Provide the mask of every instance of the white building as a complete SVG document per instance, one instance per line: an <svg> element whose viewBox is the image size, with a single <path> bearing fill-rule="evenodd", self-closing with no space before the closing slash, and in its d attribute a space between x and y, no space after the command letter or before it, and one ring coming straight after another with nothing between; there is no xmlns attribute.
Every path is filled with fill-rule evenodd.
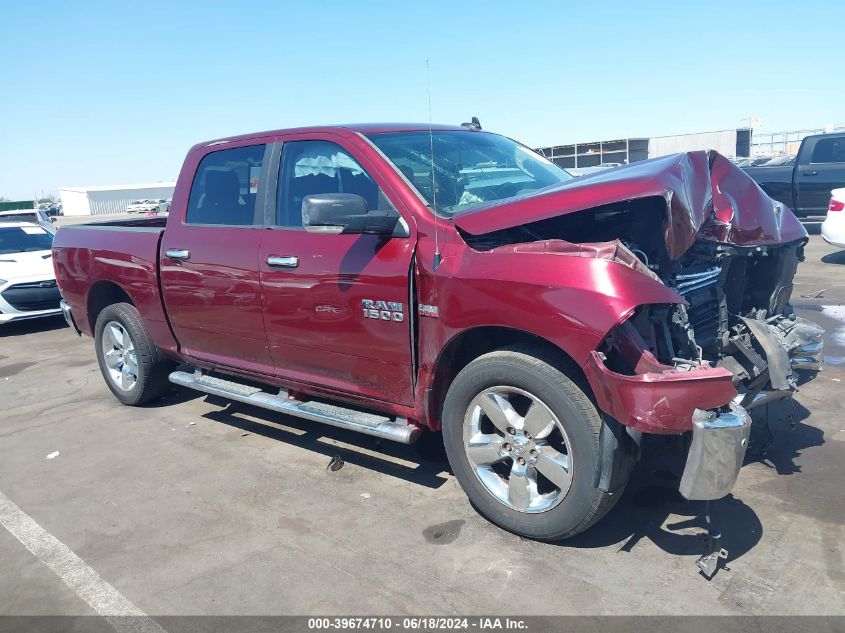
<svg viewBox="0 0 845 633"><path fill-rule="evenodd" d="M142 199L171 199L175 188L175 182L159 182L157 183L102 186L78 187L59 187L59 193L63 207L63 214L67 216L99 215L114 213L122 213L131 202Z"/></svg>

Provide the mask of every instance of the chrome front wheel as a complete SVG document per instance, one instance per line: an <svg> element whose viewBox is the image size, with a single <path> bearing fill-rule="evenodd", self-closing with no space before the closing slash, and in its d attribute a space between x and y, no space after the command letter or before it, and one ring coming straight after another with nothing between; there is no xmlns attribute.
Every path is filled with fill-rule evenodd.
<svg viewBox="0 0 845 633"><path fill-rule="evenodd" d="M570 442L565 429L556 415L539 397L525 390L508 386L495 386L486 389L473 398L465 414L463 429L464 448L471 467L484 488L500 502L513 510L526 513L541 513L553 508L565 498L571 487L574 467Z"/></svg>
<svg viewBox="0 0 845 633"><path fill-rule="evenodd" d="M523 536L544 540L556 540L573 536L589 528L611 508L624 487L628 473L617 469L623 460L612 458L621 451L601 451L601 436L604 431L612 432L588 396L562 369L567 367L567 360L547 347L530 344L516 344L478 356L460 370L447 391L442 410L442 427L444 444L451 468L474 508L495 524ZM615 482L611 491L602 482Z"/></svg>

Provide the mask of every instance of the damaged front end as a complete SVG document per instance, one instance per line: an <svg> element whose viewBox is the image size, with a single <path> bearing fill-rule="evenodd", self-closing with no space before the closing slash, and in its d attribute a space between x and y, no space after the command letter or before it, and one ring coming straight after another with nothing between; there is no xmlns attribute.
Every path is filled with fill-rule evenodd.
<svg viewBox="0 0 845 633"><path fill-rule="evenodd" d="M624 375L637 375L650 362L657 362L664 373L670 368L675 372L722 368L730 372L731 384L738 394L731 400L747 410L773 400L792 396L798 387L796 369L817 370L821 368L823 330L813 322L796 316L789 302L796 266L803 258L804 239L785 244L742 247L699 240L681 257L656 271L662 282L674 289L685 303L640 306L634 315L609 334L598 351L606 368ZM642 429L651 432L672 432L674 424L661 428Z"/></svg>
<svg viewBox="0 0 845 633"><path fill-rule="evenodd" d="M795 270L802 257L803 240L779 245L740 247L700 240L659 275L664 283L675 289L685 303L640 306L636 313L610 332L588 366L588 375L601 376L600 382L615 382L617 390L632 381L648 378L659 385L664 395L643 402L666 402L667 412L618 407L601 387L596 392L618 416L627 414L629 424L645 432L662 433L692 430L692 441L679 491L688 499L704 500L719 499L731 491L743 461L751 429L751 412L759 406L777 399L792 397L798 386L796 369L820 370L823 330L814 323L795 315L789 302ZM680 397L673 397L672 388L681 383Z"/></svg>
<svg viewBox="0 0 845 633"><path fill-rule="evenodd" d="M455 222L468 243L478 250L512 248L602 259L634 269L675 291L673 303L640 303L610 331L582 365L600 408L635 432L661 434L692 432L692 444L680 488L688 499L717 499L730 492L743 460L750 432L750 411L772 400L791 397L798 387L796 369L820 370L823 330L814 323L796 316L789 302L797 265L802 260L807 234L792 212L767 196L749 177L718 153L693 152L618 168L518 203L525 221L521 223L493 211Z"/></svg>

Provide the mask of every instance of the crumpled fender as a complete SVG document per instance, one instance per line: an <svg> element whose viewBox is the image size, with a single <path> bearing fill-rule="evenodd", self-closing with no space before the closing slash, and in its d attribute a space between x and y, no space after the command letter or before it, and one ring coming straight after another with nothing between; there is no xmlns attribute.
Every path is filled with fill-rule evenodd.
<svg viewBox="0 0 845 633"><path fill-rule="evenodd" d="M578 245L559 240L545 242L511 245L483 252L467 251L462 258L444 257L439 280L440 325L446 328L447 340L463 331L481 325L506 327L526 331L555 343L581 366L611 329L630 315L639 306L645 304L686 303L684 299L663 283L620 243ZM483 312L484 322L478 323L480 305L486 306Z"/></svg>
<svg viewBox="0 0 845 633"><path fill-rule="evenodd" d="M457 257L447 245L437 275L417 273L416 280L420 303L438 306L437 318L419 318L419 362L418 399L424 403L425 417L434 428L439 428L438 412L431 405L441 394L430 395L436 371L452 344L468 331L488 327L499 327L527 333L552 342L582 367L610 330L630 316L638 306L648 304L686 303L683 298L663 283L619 242L575 245L558 239L543 242L509 245L487 251L460 250Z"/></svg>

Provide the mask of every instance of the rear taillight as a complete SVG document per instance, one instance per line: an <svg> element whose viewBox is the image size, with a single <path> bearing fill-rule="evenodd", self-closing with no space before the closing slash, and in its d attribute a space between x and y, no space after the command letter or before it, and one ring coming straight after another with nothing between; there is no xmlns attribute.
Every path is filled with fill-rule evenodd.
<svg viewBox="0 0 845 633"><path fill-rule="evenodd" d="M828 211L834 212L837 211L841 211L845 210L845 202L838 200L832 198L829 204Z"/></svg>

